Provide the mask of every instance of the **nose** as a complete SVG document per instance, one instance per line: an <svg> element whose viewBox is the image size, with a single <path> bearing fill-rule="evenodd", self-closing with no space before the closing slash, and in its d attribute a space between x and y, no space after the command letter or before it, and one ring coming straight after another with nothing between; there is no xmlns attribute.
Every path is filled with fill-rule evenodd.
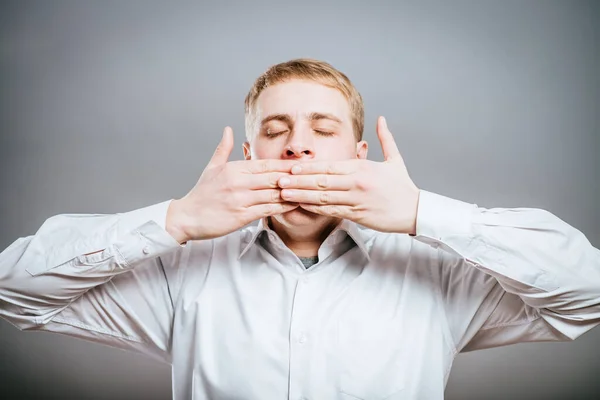
<svg viewBox="0 0 600 400"><path fill-rule="evenodd" d="M309 134L300 134L299 132L295 132L294 134L290 136L290 140L285 148L284 147L282 158L287 159L311 159L315 157L312 141Z"/></svg>
<svg viewBox="0 0 600 400"><path fill-rule="evenodd" d="M313 158L314 154L312 150L308 147L303 145L297 144L290 144L285 148L284 153L285 158L293 159L294 158Z"/></svg>

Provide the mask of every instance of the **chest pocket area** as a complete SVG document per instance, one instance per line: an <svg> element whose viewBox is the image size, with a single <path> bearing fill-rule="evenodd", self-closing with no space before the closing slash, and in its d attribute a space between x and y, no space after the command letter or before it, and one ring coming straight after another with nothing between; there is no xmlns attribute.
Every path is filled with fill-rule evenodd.
<svg viewBox="0 0 600 400"><path fill-rule="evenodd" d="M340 399L381 400L401 399L406 372L406 365L405 352L400 345L402 337L397 321L369 318L367 324L366 319L346 318L337 322L336 346L335 353Z"/></svg>

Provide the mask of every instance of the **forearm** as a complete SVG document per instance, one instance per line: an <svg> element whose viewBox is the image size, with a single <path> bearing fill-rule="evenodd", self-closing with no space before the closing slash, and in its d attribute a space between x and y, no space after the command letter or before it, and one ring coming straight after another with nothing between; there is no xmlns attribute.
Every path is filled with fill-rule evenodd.
<svg viewBox="0 0 600 400"><path fill-rule="evenodd" d="M526 208L500 209L488 209L427 193L421 196L416 239L465 259L472 266L494 277L507 292L518 295L524 303L535 308L555 328L570 337L575 337L600 323L600 251L592 246L582 233L545 210Z"/></svg>
<svg viewBox="0 0 600 400"><path fill-rule="evenodd" d="M179 247L177 243L164 229L164 218L168 203L164 203L128 213L113 215L61 215L48 219L35 235L19 239L0 254L0 316L23 329L46 323L76 299L92 288L104 284L118 274L124 273L148 260L159 256Z"/></svg>

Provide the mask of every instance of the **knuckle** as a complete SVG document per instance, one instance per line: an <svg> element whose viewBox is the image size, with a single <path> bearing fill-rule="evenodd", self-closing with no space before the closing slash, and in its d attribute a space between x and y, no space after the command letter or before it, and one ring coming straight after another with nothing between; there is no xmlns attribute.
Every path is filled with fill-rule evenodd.
<svg viewBox="0 0 600 400"><path fill-rule="evenodd" d="M221 189L224 194L226 195L225 199L228 199L231 194L235 192L236 188L235 187L234 182L230 181L226 181L221 185Z"/></svg>
<svg viewBox="0 0 600 400"><path fill-rule="evenodd" d="M362 206L350 206L348 212L355 216L359 219L362 219L369 214L369 210L366 207Z"/></svg>
<svg viewBox="0 0 600 400"><path fill-rule="evenodd" d="M358 189L362 191L368 191L371 187L371 181L370 183L367 179L361 178L363 179L357 179L355 184Z"/></svg>
<svg viewBox="0 0 600 400"><path fill-rule="evenodd" d="M271 193L271 202L279 202L281 198L279 190L273 190Z"/></svg>
<svg viewBox="0 0 600 400"><path fill-rule="evenodd" d="M341 212L340 208L335 206L328 206L328 213L332 216L338 216Z"/></svg>
<svg viewBox="0 0 600 400"><path fill-rule="evenodd" d="M274 188L278 187L278 183L280 176L280 174L276 173L271 173L269 177L269 187Z"/></svg>
<svg viewBox="0 0 600 400"><path fill-rule="evenodd" d="M318 188L325 189L328 187L328 177L325 175L318 178L317 177L317 181L316 183Z"/></svg>
<svg viewBox="0 0 600 400"><path fill-rule="evenodd" d="M229 176L228 178L223 181L226 192L230 193L236 190L239 186L240 181L235 177L233 176Z"/></svg>
<svg viewBox="0 0 600 400"><path fill-rule="evenodd" d="M319 194L319 203L322 204L328 204L329 202L329 196L327 192L323 192Z"/></svg>
<svg viewBox="0 0 600 400"><path fill-rule="evenodd" d="M265 173L269 171L270 169L270 162L266 160L260 164L260 172Z"/></svg>
<svg viewBox="0 0 600 400"><path fill-rule="evenodd" d="M263 210L263 215L261 216L265 217L269 216L275 213L275 205L271 203L266 205Z"/></svg>

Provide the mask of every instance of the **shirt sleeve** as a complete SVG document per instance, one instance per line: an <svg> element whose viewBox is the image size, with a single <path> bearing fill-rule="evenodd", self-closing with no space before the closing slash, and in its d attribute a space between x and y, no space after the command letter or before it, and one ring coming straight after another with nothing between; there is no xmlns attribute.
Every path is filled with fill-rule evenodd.
<svg viewBox="0 0 600 400"><path fill-rule="evenodd" d="M164 361L169 361L169 347L173 314L173 288L177 287L179 254L185 249L165 231L166 214L170 201L126 213L111 215L64 214L47 219L36 234L18 239L0 254L0 316L21 330L49 331L68 335L120 348L141 352Z"/></svg>
<svg viewBox="0 0 600 400"><path fill-rule="evenodd" d="M441 298L450 332L454 340L457 351L468 351L530 341L572 340L600 324L600 251L591 245L584 234L547 211L533 208L496 208L488 209L421 190L415 239L438 249L440 260L440 275Z"/></svg>

